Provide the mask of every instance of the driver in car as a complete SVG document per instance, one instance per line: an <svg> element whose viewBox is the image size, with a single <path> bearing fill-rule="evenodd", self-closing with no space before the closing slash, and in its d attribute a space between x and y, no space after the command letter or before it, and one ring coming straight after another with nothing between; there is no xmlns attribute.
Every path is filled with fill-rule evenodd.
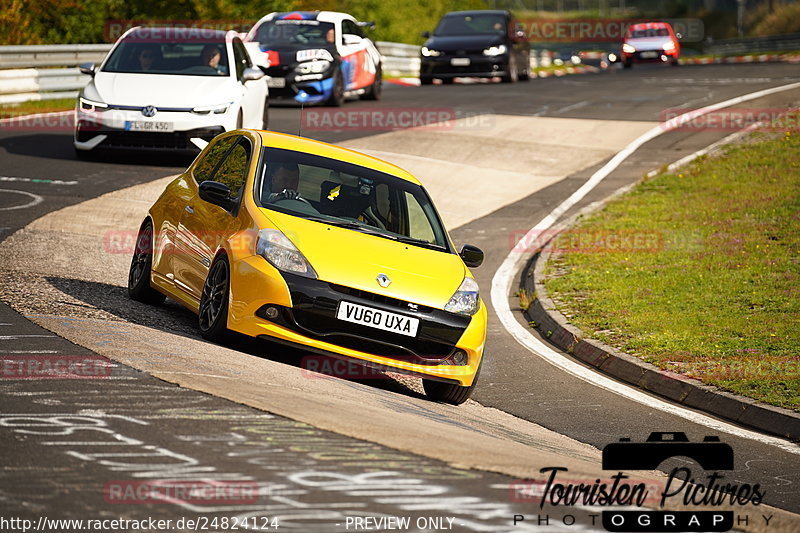
<svg viewBox="0 0 800 533"><path fill-rule="evenodd" d="M220 68L219 64L221 59L221 51L216 45L210 44L204 47L201 53L201 62L203 66L209 67L215 70L217 74L224 75L224 71Z"/></svg>
<svg viewBox="0 0 800 533"><path fill-rule="evenodd" d="M301 198L297 190L299 183L299 169L296 163L276 161L268 164L267 169L267 177L270 181L270 187L271 193L266 201L272 202L284 199L291 199L295 200Z"/></svg>

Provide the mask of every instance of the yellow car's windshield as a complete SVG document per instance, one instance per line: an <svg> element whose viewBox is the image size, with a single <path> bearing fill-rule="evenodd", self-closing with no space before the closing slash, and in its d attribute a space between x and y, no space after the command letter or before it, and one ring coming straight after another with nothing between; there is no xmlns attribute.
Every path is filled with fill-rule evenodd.
<svg viewBox="0 0 800 533"><path fill-rule="evenodd" d="M428 248L452 252L439 216L424 189L417 184L368 168L329 158L284 149L264 148L254 192L255 199L261 207L316 221Z"/></svg>

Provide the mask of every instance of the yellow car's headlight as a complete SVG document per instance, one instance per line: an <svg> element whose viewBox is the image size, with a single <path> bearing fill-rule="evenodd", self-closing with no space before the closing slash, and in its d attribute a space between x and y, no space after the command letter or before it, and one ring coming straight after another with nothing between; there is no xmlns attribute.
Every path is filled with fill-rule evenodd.
<svg viewBox="0 0 800 533"><path fill-rule="evenodd" d="M303 255L289 239L280 231L276 229L262 229L259 233L257 245L257 253L262 256L277 269L283 271L309 278L316 279L317 274Z"/></svg>
<svg viewBox="0 0 800 533"><path fill-rule="evenodd" d="M479 309L479 288L477 283L473 278L465 277L461 284L445 307L445 311L457 313L470 316L474 315Z"/></svg>

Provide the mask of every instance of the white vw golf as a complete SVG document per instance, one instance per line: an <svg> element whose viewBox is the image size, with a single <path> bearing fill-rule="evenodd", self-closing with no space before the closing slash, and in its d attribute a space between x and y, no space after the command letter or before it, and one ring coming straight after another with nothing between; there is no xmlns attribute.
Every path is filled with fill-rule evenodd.
<svg viewBox="0 0 800 533"><path fill-rule="evenodd" d="M200 29L137 27L126 32L117 42L99 67L89 64L81 66L81 71L93 78L81 91L76 106L74 145L79 158L99 149L142 149L198 152L217 134L242 127L266 130L268 123L268 90L263 71L254 65L237 33Z"/></svg>

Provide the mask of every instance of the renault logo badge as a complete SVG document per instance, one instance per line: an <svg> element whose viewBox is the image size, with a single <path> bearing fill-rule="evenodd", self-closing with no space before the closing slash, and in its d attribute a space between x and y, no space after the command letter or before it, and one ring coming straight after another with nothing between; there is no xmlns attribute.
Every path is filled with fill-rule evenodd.
<svg viewBox="0 0 800 533"><path fill-rule="evenodd" d="M152 117L156 115L157 111L156 107L151 105L150 105L143 107L141 113L146 117Z"/></svg>
<svg viewBox="0 0 800 533"><path fill-rule="evenodd" d="M382 273L378 275L376 279L380 286L384 288L390 286L391 282L390 278L385 274Z"/></svg>

